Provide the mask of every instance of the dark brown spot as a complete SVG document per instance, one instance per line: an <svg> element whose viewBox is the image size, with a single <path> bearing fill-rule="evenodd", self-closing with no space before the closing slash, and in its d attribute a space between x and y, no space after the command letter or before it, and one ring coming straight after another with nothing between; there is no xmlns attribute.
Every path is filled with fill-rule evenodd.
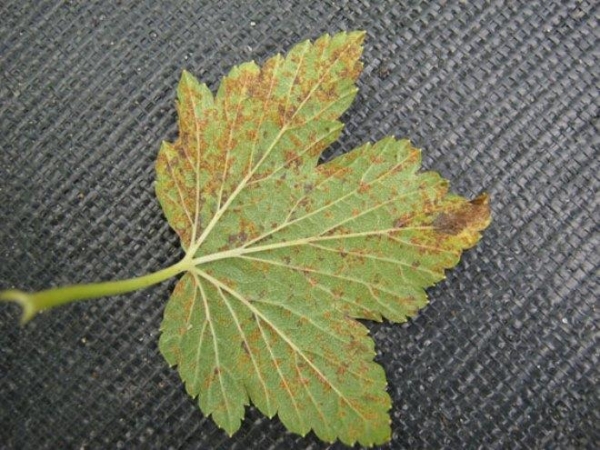
<svg viewBox="0 0 600 450"><path fill-rule="evenodd" d="M249 355L250 354L250 350L247 343L245 342L247 341L243 341L242 343L242 347L245 353Z"/></svg>
<svg viewBox="0 0 600 450"><path fill-rule="evenodd" d="M397 218L393 223L393 227L396 228L402 228L406 226L408 222L406 219L401 217L402 218Z"/></svg>
<svg viewBox="0 0 600 450"><path fill-rule="evenodd" d="M243 231L237 234L230 234L228 237L228 243L233 245L236 244L242 244L248 240L248 234Z"/></svg>

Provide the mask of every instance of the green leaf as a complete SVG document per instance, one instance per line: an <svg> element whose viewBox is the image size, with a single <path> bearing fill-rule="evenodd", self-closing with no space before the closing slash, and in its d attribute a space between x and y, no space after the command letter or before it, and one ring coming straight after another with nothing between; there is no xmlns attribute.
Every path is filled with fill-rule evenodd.
<svg viewBox="0 0 600 450"><path fill-rule="evenodd" d="M158 158L156 191L169 223L179 235L186 255L182 264L188 269L177 285L166 307L159 348L170 365L176 365L190 395L198 398L200 409L231 435L239 428L249 401L270 417L277 415L289 430L304 435L312 429L321 440L367 445L380 444L390 440L390 403L383 369L373 361L375 350L366 328L355 319L405 321L428 302L424 289L444 278L444 270L456 265L463 250L474 245L491 219L486 195L471 201L448 193L448 183L433 172L420 173L420 152L407 141L388 138L364 146L318 167L318 156L340 135L343 125L337 120L356 96L364 32L329 35L297 45L284 57L277 55L260 67L253 62L234 67L223 80L216 95L185 71L178 87L179 138L173 143L163 143Z"/></svg>

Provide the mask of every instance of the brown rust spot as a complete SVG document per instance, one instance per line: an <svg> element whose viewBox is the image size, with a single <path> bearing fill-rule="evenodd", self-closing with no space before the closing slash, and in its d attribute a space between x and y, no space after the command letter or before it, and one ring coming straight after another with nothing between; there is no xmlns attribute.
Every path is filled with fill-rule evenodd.
<svg viewBox="0 0 600 450"><path fill-rule="evenodd" d="M487 227L490 221L490 216L489 199L487 194L483 194L468 202L461 203L455 210L440 213L433 221L433 225L436 231L440 233L452 235L457 235L465 231L479 231Z"/></svg>

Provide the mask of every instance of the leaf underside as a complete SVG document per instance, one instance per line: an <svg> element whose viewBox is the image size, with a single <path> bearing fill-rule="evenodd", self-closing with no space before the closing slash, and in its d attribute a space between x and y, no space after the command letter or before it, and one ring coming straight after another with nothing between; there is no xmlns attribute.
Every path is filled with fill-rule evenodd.
<svg viewBox="0 0 600 450"><path fill-rule="evenodd" d="M321 440L371 445L390 440L390 403L383 369L374 362L374 343L358 319L405 321L428 302L424 289L444 278L444 270L457 264L462 250L474 246L490 219L486 195L470 201L448 192L448 182L433 172L420 173L420 152L407 141L388 138L359 148L317 167L318 155L339 137L343 124L336 119L349 107L357 91L355 84L361 70L363 31L323 36L313 43L306 41L294 47L285 58L278 54L260 67L253 62L234 67L222 81L216 96L185 71L178 87L179 138L173 143L163 143L158 156L156 192L168 220L179 236L193 267L180 279L168 303L161 328L160 350L170 365L176 365L190 395L198 398L200 409L231 435L239 428L249 401L270 418L276 414L290 431L304 435L312 429Z"/></svg>

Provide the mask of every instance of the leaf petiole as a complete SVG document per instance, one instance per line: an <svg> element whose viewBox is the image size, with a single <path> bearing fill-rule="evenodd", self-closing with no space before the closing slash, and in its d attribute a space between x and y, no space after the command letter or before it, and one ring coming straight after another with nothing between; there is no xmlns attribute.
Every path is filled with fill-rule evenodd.
<svg viewBox="0 0 600 450"><path fill-rule="evenodd" d="M73 302L101 297L121 294L145 288L161 282L190 269L190 260L185 258L181 261L166 268L150 274L123 280L65 286L32 293L25 292L18 290L10 290L0 291L0 301L11 301L19 304L23 309L21 324L25 324L41 311Z"/></svg>

